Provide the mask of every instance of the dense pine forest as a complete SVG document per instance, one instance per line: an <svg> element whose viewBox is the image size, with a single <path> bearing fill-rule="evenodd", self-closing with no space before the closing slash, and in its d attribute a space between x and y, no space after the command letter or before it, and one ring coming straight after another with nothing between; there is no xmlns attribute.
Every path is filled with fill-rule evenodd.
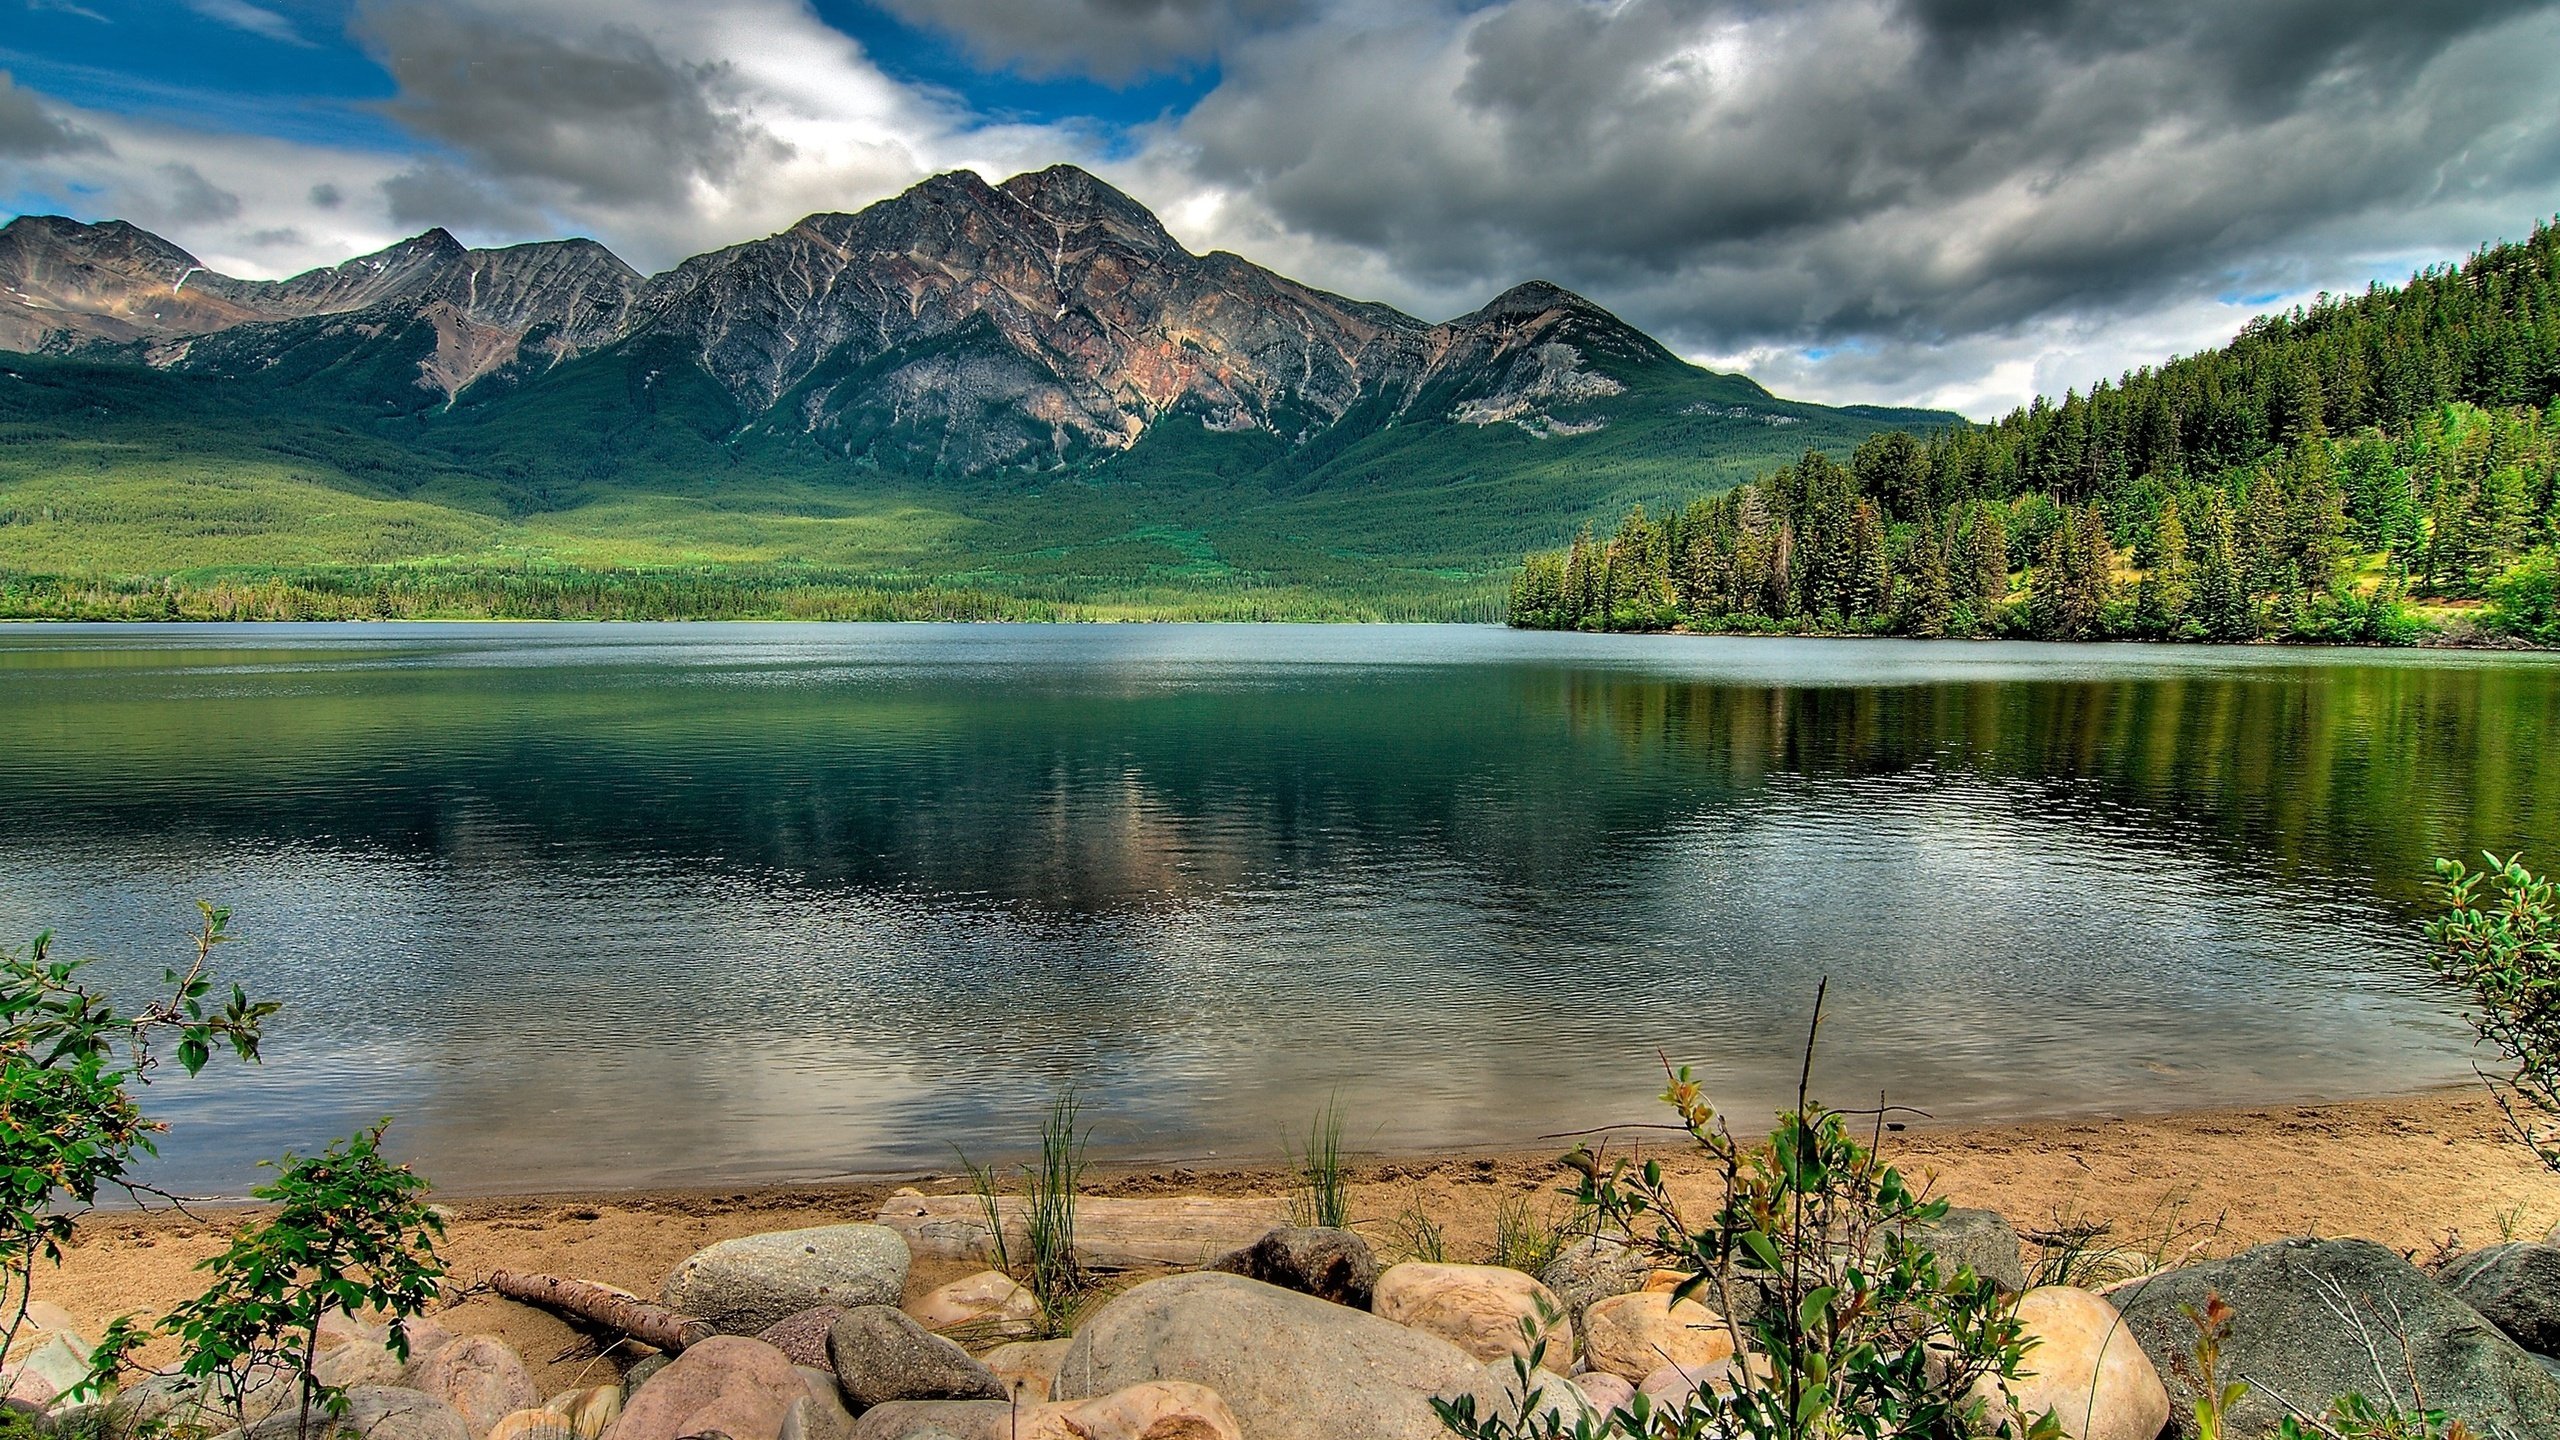
<svg viewBox="0 0 2560 1440"><path fill-rule="evenodd" d="M2528 241L2483 249L2464 263L2253 321L2230 345L2018 410L1993 425L1871 436L1843 463L1817 449L1743 487L1701 497L1659 518L1636 507L1604 538L1586 526L1567 548L1530 555L1512 582L1510 623L1535 628L1992 636L2409 643L2423 638L2560 643L2553 555L2560 501L2560 229L2539 224Z"/></svg>

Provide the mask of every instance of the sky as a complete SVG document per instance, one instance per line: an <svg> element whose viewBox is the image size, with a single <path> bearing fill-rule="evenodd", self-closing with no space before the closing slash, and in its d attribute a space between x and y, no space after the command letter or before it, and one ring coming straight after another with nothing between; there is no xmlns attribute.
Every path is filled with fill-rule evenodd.
<svg viewBox="0 0 2560 1440"><path fill-rule="evenodd" d="M644 271L785 228L808 212L858 209L945 169L1003 176L1063 161L1086 165L1153 208L1192 250L1229 249L1306 282L1442 320L1530 277L1577 289L1693 358L1809 400L1943 406L1979 417L2226 339L2252 314L2407 276L2560 214L2560 0L899 0L0 0L0 211L131 220L234 275L274 277L348 258L439 224L474 245L588 234Z"/></svg>

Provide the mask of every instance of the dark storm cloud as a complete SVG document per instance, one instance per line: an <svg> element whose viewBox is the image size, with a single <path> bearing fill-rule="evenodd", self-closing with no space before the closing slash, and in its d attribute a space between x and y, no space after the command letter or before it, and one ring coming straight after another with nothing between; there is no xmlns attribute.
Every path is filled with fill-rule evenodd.
<svg viewBox="0 0 2560 1440"><path fill-rule="evenodd" d="M727 65L671 60L636 29L610 24L566 31L530 13L523 23L469 7L387 0L362 10L357 33L399 84L388 111L412 132L467 157L477 175L504 185L527 184L566 205L683 204L697 181L719 183L749 164L783 154L783 147L720 103L730 86Z"/></svg>
<svg viewBox="0 0 2560 1440"><path fill-rule="evenodd" d="M104 150L104 141L49 112L34 94L17 87L10 73L0 70L0 157L28 159Z"/></svg>
<svg viewBox="0 0 2560 1440"><path fill-rule="evenodd" d="M2044 4L2013 0L1825 0L1785 6L1735 0L1509 0L1451 26L1427 10L1384 23L1343 14L1228 55L1225 81L1174 132L1196 177L1253 197L1282 228L1381 255L1391 270L1438 294L1480 293L1532 272L1596 292L1688 348L1729 353L1755 344L1933 343L2072 314L2138 306L2350 253L2349 232L2365 247L2469 245L2483 223L2516 233L2560 192L2560 110L2548 98L2560 54L2560 18L2551 4L2472 0L2427 6L2307 0Z"/></svg>
<svg viewBox="0 0 2560 1440"><path fill-rule="evenodd" d="M183 224L198 224L235 218L242 212L242 201L238 195L207 180L193 164L167 163L158 167L158 173L165 186L164 208L168 218Z"/></svg>
<svg viewBox="0 0 2560 1440"><path fill-rule="evenodd" d="M1296 21L1313 12L1313 0L881 0L899 18L958 37L981 62L1043 76L1073 73L1117 84L1166 67L1204 59L1242 35Z"/></svg>

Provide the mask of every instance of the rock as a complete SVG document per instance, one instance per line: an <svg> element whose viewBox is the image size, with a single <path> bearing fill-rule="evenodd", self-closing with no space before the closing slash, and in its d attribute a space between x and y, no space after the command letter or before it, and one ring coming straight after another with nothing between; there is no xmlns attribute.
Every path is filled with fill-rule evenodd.
<svg viewBox="0 0 2560 1440"><path fill-rule="evenodd" d="M634 1362L626 1369L623 1379L623 1387L626 1397L635 1392L650 1379L664 1370L672 1363L673 1357L665 1354L650 1354Z"/></svg>
<svg viewBox="0 0 2560 1440"><path fill-rule="evenodd" d="M1572 1377L1572 1382L1580 1389L1592 1408L1605 1415L1623 1408L1636 1394L1636 1387L1623 1378L1603 1371L1588 1371Z"/></svg>
<svg viewBox="0 0 2560 1440"><path fill-rule="evenodd" d="M829 1332L828 1349L832 1367L847 1401L857 1411L898 1400L1004 1399L1010 1394L1001 1381L953 1342L929 1332L903 1312L885 1304L850 1309Z"/></svg>
<svg viewBox="0 0 2560 1440"><path fill-rule="evenodd" d="M781 1350L795 1365L825 1368L829 1365L826 1349L827 1335L846 1310L840 1306L820 1306L798 1312L766 1328L754 1337Z"/></svg>
<svg viewBox="0 0 2560 1440"><path fill-rule="evenodd" d="M49 1334L78 1333L78 1323L68 1310L54 1302L41 1299L30 1299L25 1305L22 1318L25 1323L37 1330Z"/></svg>
<svg viewBox="0 0 2560 1440"><path fill-rule="evenodd" d="M712 1245L683 1261L665 1282L661 1299L670 1308L704 1320L731 1334L752 1335L802 1311L821 1306L895 1305L903 1294L910 1262L907 1244L894 1232L878 1225L846 1224L739 1237Z"/></svg>
<svg viewBox="0 0 2560 1440"><path fill-rule="evenodd" d="M407 1366L402 1384L427 1395L461 1415L475 1437L485 1437L498 1420L514 1412L538 1407L540 1398L528 1369L513 1349L492 1336L474 1335L457 1339Z"/></svg>
<svg viewBox="0 0 2560 1440"><path fill-rule="evenodd" d="M2235 1311L2219 1369L2226 1380L2245 1375L2257 1385L2226 1417L2225 1440L2254 1440L2275 1434L2287 1403L2317 1414L2347 1391L2413 1410L2412 1375L2430 1409L2441 1409L2479 1435L2560 1436L2560 1386L2521 1348L2397 1253L2370 1241L2296 1239L2259 1247L2228 1260L2192 1265L2112 1287L2109 1294L2169 1390L2172 1432L2182 1440L2197 1436L2191 1404L2203 1385L2193 1358L2197 1333L2187 1314L2216 1293ZM2401 1335L2408 1341L2409 1364L2401 1360Z"/></svg>
<svg viewBox="0 0 2560 1440"><path fill-rule="evenodd" d="M909 1313L928 1329L945 1330L965 1325L985 1332L989 1337L1031 1335L1037 1328L1038 1308L1035 1296L1004 1273L990 1269L935 1288L909 1307Z"/></svg>
<svg viewBox="0 0 2560 1440"><path fill-rule="evenodd" d="M1221 1256L1206 1268L1235 1274L1358 1309L1370 1309L1380 1270L1368 1241L1351 1231L1325 1227L1284 1227L1269 1231L1250 1245Z"/></svg>
<svg viewBox="0 0 2560 1440"><path fill-rule="evenodd" d="M1226 1199L1195 1197L1142 1199L1078 1198L1075 1242L1079 1261L1090 1269L1198 1268L1217 1257L1250 1244L1287 1220L1287 1202L1279 1199ZM901 1234L917 1257L993 1263L995 1251L982 1200L974 1195L926 1196L911 1189L894 1193L878 1211L879 1223ZM1014 1253L1023 1252L1021 1201L1002 1196L997 1203Z"/></svg>
<svg viewBox="0 0 2560 1440"><path fill-rule="evenodd" d="M1695 1374L1728 1357L1735 1351L1730 1327L1709 1308L1692 1300L1675 1302L1671 1293L1654 1291L1620 1295L1595 1302L1587 1311L1582 1346L1589 1366L1640 1383L1667 1364Z"/></svg>
<svg viewBox="0 0 2560 1440"><path fill-rule="evenodd" d="M1478 1417L1495 1416L1512 1425L1521 1436L1549 1435L1548 1421L1554 1421L1554 1434L1570 1437L1586 1418L1596 1426L1605 1413L1594 1408L1582 1389L1565 1376L1543 1368L1532 1371L1527 1388L1538 1401L1523 1417L1521 1385L1514 1361L1506 1360L1487 1364L1471 1391L1476 1400Z"/></svg>
<svg viewBox="0 0 2560 1440"><path fill-rule="evenodd" d="M597 1440L620 1417L625 1405L625 1391L621 1385L603 1385L586 1389L563 1392L545 1403L543 1409L567 1420L576 1440Z"/></svg>
<svg viewBox="0 0 2560 1440"><path fill-rule="evenodd" d="M1214 1391L1181 1382L1150 1382L1092 1399L1025 1406L1018 1411L1007 1403L988 1401L894 1402L866 1413L853 1429L853 1440L1243 1440L1246 1432Z"/></svg>
<svg viewBox="0 0 2560 1440"><path fill-rule="evenodd" d="M315 1409L306 1431L299 1406L278 1410L241 1434L241 1440L413 1440L470 1440L470 1429L462 1417L426 1393L402 1387L359 1386L345 1392L346 1408L335 1418Z"/></svg>
<svg viewBox="0 0 2560 1440"><path fill-rule="evenodd" d="M1569 1368L1574 1354L1574 1334L1558 1299L1532 1276L1504 1267L1410 1262L1391 1266L1377 1278L1371 1308L1379 1317L1449 1340L1481 1361L1505 1361L1530 1351L1535 1333L1547 1340L1543 1364Z"/></svg>
<svg viewBox="0 0 2560 1440"><path fill-rule="evenodd" d="M490 1428L484 1440L578 1440L571 1421L564 1415L547 1408L538 1408L510 1412Z"/></svg>
<svg viewBox="0 0 2560 1440"><path fill-rule="evenodd" d="M1009 1395L1017 1394L1026 1401L1044 1402L1053 1398L1053 1381L1072 1341L1068 1339L1017 1342L1001 1345L978 1357L979 1361L1006 1386Z"/></svg>
<svg viewBox="0 0 2560 1440"><path fill-rule="evenodd" d="M2460 1256L2440 1275L2440 1282L2529 1352L2560 1356L2560 1245L2521 1242L2496 1246Z"/></svg>
<svg viewBox="0 0 2560 1440"><path fill-rule="evenodd" d="M1908 1237L1929 1247L1939 1257L1949 1277L1960 1267L1969 1266L1977 1276L1991 1281L2005 1294L2019 1294L2028 1288L2020 1238L2013 1226L1998 1211L1950 1207L1939 1220L1906 1228Z"/></svg>
<svg viewBox="0 0 2560 1440"><path fill-rule="evenodd" d="M1004 1401L897 1401L865 1411L856 1421L850 1440L1015 1440L1017 1409Z"/></svg>
<svg viewBox="0 0 2560 1440"><path fill-rule="evenodd" d="M1584 1312L1595 1301L1641 1289L1654 1264L1648 1250L1617 1239L1595 1236L1582 1238L1564 1247L1537 1276L1565 1307L1568 1319L1579 1335L1584 1331Z"/></svg>
<svg viewBox="0 0 2560 1440"><path fill-rule="evenodd" d="M798 1437L792 1434L792 1426L787 1423L784 1440L846 1440L853 1428L854 1416L847 1404L836 1376L831 1369L803 1366L794 1366L807 1391L806 1403L795 1408L795 1417L800 1421Z"/></svg>
<svg viewBox="0 0 2560 1440"><path fill-rule="evenodd" d="M92 1347L78 1335L67 1329L54 1333L26 1353L25 1357L9 1376L5 1398L45 1408L86 1379L90 1371Z"/></svg>
<svg viewBox="0 0 2560 1440"><path fill-rule="evenodd" d="M605 1431L605 1440L680 1440L716 1431L735 1440L779 1440L792 1405L806 1402L805 1388L785 1355L761 1341L735 1336L716 1336L689 1347L627 1399L622 1415Z"/></svg>
<svg viewBox="0 0 2560 1440"><path fill-rule="evenodd" d="M2017 1411L2031 1418L2052 1410L2069 1440L2155 1440L2169 1419L2169 1396L2156 1368L2107 1299L2080 1289L2047 1286L2028 1290L2018 1301L2016 1315L2033 1345L2024 1359L2025 1375L2010 1386Z"/></svg>
<svg viewBox="0 0 2560 1440"><path fill-rule="evenodd" d="M1376 1316L1234 1275L1210 1272L1171 1276L1139 1284L1098 1309L1080 1328L1059 1369L1054 1388L1061 1399L1092 1397L1155 1380L1189 1381L1217 1392L1253 1440L1447 1440L1429 1400L1472 1390L1483 1380L1484 1365L1456 1345Z"/></svg>

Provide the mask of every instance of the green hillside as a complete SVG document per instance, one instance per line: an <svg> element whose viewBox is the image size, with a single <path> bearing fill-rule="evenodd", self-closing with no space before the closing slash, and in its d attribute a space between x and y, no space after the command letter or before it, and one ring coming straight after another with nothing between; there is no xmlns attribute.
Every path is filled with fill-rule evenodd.
<svg viewBox="0 0 2560 1440"><path fill-rule="evenodd" d="M60 358L0 355L0 614L284 617L354 615L1048 615L1237 618L1496 618L1514 558L1584 513L1735 483L1810 446L1847 447L1893 425L1943 426L1934 412L1847 411L1775 400L1747 380L1674 364L1609 364L1625 392L1585 407L1604 429L1554 436L1437 418L1367 427L1346 424L1295 447L1262 433L1219 433L1180 413L1164 419L1130 452L1067 470L983 474L902 473L757 424L696 368L672 356L608 350L521 385L475 389L449 410L419 406L407 377L432 336L423 329L373 345L285 344L276 363L247 380Z"/></svg>

